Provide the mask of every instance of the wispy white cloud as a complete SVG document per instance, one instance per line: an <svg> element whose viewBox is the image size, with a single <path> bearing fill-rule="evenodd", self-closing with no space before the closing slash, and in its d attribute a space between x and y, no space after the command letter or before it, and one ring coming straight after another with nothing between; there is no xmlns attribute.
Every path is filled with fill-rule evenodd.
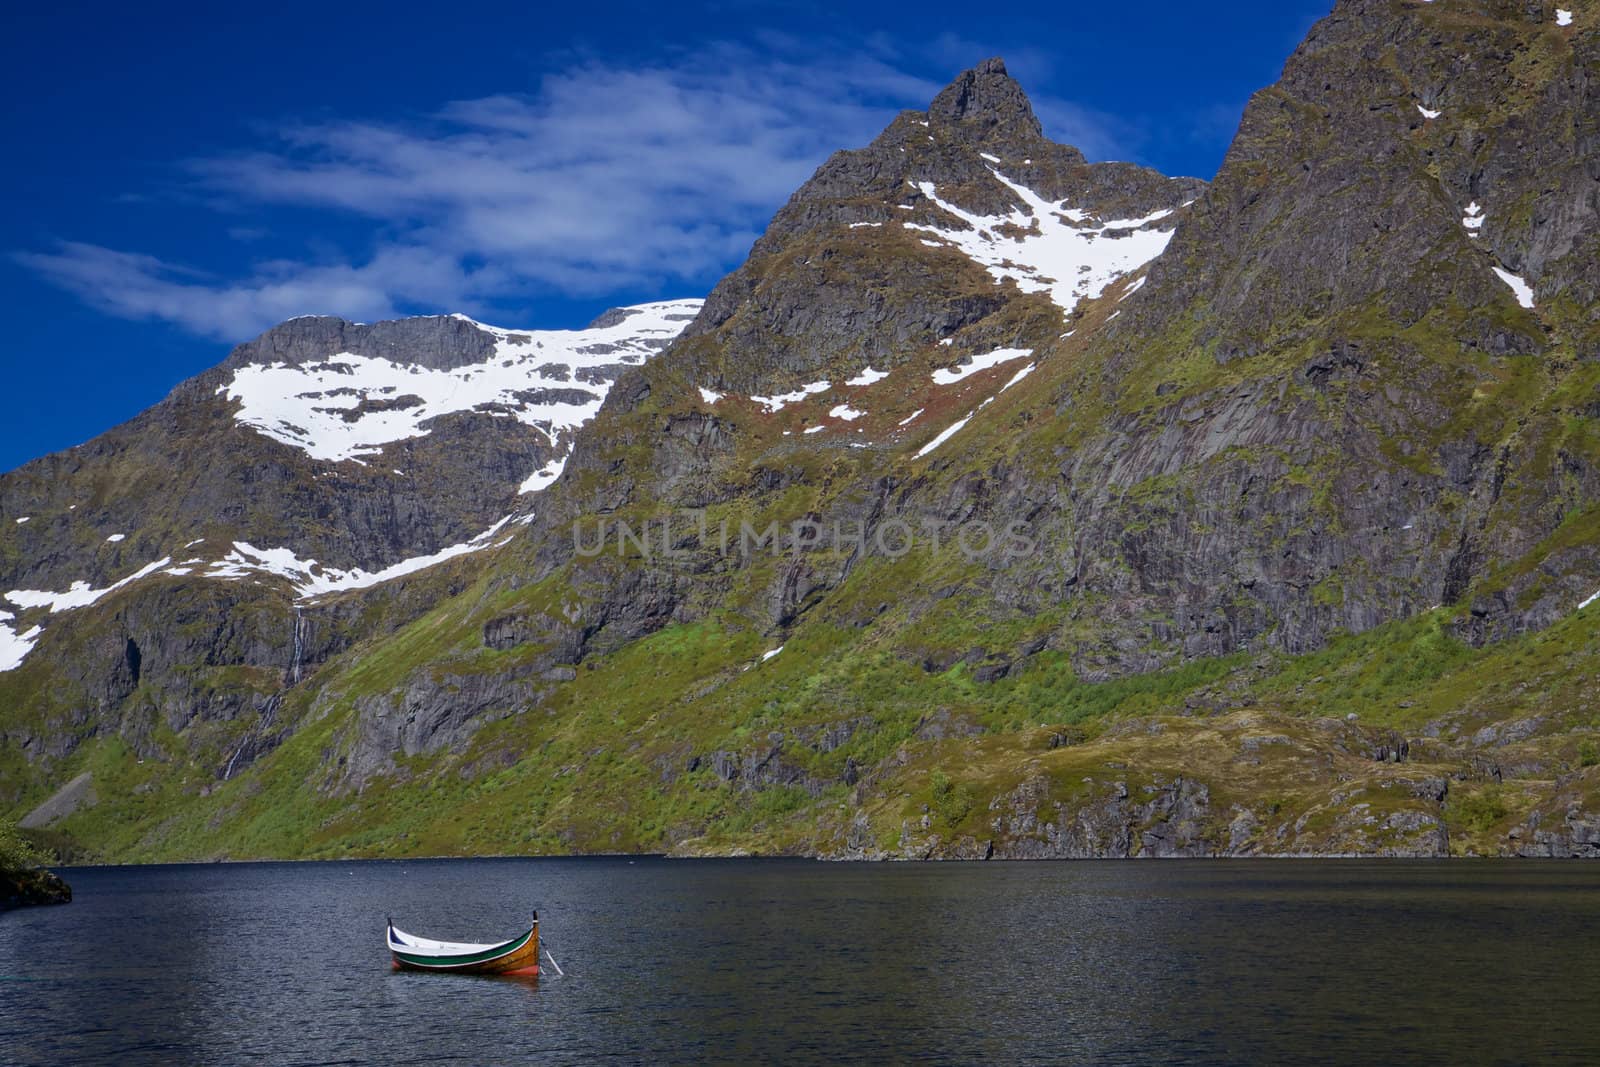
<svg viewBox="0 0 1600 1067"><path fill-rule="evenodd" d="M504 276L500 268L484 268L470 274L456 258L422 246L383 247L363 265L316 265L279 261L260 264L244 279L220 279L148 256L66 241L50 253L17 253L14 258L105 313L128 319L166 320L200 336L236 341L246 339L270 325L302 313L331 313L358 320L371 321L400 314L404 306L470 306L473 293L484 290L481 275Z"/></svg>
<svg viewBox="0 0 1600 1067"><path fill-rule="evenodd" d="M796 41L763 41L763 51L726 43L641 68L583 61L547 77L527 96L502 95L451 103L432 115L406 122L342 120L284 126L259 150L190 161L186 169L233 216L283 207L329 212L370 223L373 250L361 260L257 263L242 277L210 277L146 255L75 242L16 258L111 315L168 320L198 334L237 341L295 313L330 313L366 320L419 310L466 310L542 292L598 297L709 282L742 257L771 213L833 149L867 143L899 108L925 106L941 84L906 72L902 58L887 49L802 55ZM1117 134L1110 120L1062 101L1035 99L1047 129L1100 156Z"/></svg>

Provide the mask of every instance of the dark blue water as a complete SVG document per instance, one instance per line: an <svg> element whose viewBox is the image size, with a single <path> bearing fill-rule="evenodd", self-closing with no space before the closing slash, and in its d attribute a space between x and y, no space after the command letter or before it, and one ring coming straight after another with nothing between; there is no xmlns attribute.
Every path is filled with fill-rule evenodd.
<svg viewBox="0 0 1600 1067"><path fill-rule="evenodd" d="M719 1063L925 1060L946 1063L1600 1063L1600 864L1322 861L856 865L757 860L691 861L592 859L216 865L69 870L75 903L0 914L0 1063ZM421 935L483 941L517 934L534 908L566 978L482 979L392 973L382 941L384 914Z"/></svg>

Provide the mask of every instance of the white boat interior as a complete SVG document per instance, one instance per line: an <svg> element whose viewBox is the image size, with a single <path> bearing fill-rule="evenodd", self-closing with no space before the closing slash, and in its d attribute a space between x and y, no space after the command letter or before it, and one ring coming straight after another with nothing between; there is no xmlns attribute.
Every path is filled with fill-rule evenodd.
<svg viewBox="0 0 1600 1067"><path fill-rule="evenodd" d="M484 944L443 941L431 939L405 932L390 925L388 935L390 948L441 956L475 954L507 943L501 942Z"/></svg>

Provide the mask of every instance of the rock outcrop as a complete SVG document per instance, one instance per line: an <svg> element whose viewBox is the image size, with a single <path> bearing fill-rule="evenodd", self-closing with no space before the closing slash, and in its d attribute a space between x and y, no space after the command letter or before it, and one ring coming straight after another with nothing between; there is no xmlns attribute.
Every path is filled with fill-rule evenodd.
<svg viewBox="0 0 1600 1067"><path fill-rule="evenodd" d="M65 904L72 901L72 891L67 882L54 872L43 869L15 872L0 871L0 911L16 907Z"/></svg>

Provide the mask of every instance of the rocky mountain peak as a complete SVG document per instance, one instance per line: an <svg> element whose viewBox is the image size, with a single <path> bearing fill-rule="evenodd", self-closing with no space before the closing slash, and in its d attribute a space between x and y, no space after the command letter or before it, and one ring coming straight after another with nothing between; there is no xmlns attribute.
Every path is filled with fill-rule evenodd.
<svg viewBox="0 0 1600 1067"><path fill-rule="evenodd" d="M930 123L947 126L960 126L964 136L984 145L994 141L1038 140L1043 137L1042 128L1023 89L1008 73L1003 58L993 57L962 73L934 99L928 110Z"/></svg>
<svg viewBox="0 0 1600 1067"><path fill-rule="evenodd" d="M1077 148L1047 139L1024 91L997 56L965 71L935 97L927 111L904 110L869 145L832 154L776 215L744 264L722 280L708 297L700 317L682 333L685 343L715 333L720 351L735 358L708 358L709 349L683 345L680 356L687 378L711 391L780 392L838 358L840 374L854 373L867 363L887 364L914 334L930 345L995 309L1004 277L1019 276L1026 291L1057 290L1063 309L1150 257L1128 255L1135 245L1163 246L1179 212L1200 193L1204 181L1175 179L1130 163L1089 163ZM949 251L957 251L986 273L968 280L978 296L950 278ZM889 289L912 293L921 307L914 315L882 298ZM942 296L904 276L923 271L939 273ZM1099 245L1095 220L1121 224ZM1119 266L1097 275L1090 259ZM1121 238L1148 226L1157 229L1125 243ZM611 400L620 407L639 393L628 391Z"/></svg>
<svg viewBox="0 0 1600 1067"><path fill-rule="evenodd" d="M281 363L293 366L321 361L339 352L404 362L432 369L445 370L481 363L495 353L497 338L470 320L459 316L437 315L412 317L361 325L333 316L301 316L276 325L253 340L235 348L224 365L225 369Z"/></svg>

